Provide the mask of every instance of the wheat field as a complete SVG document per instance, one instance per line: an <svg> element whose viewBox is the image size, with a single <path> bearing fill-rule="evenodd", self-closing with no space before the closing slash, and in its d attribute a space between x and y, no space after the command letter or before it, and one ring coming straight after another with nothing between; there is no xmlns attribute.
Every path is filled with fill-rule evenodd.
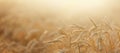
<svg viewBox="0 0 120 53"><path fill-rule="evenodd" d="M89 27L83 26L79 25L81 24L66 25L68 26L59 27L55 27L57 28L53 31L49 30L44 30L44 28L38 27L35 26L39 24L34 23L33 27L31 29L30 27L32 26L27 26L27 28L22 28L20 24L18 25L15 24L17 23L11 22L9 20L9 24L3 22L3 24L1 21L0 36L0 53L119 53L120 51L120 27L116 25L111 24L105 20L104 22L100 24L96 24L94 20L90 18L90 20L93 25L94 26L87 26ZM30 29L27 29L28 28ZM41 30L43 31L40 31Z"/></svg>
<svg viewBox="0 0 120 53"><path fill-rule="evenodd" d="M109 0L106 0L103 2L104 0L94 0L87 2L85 2L89 0L80 0L78 3L78 0L75 0L73 3L73 0L50 0L52 1L46 0L34 0L36 1L30 0L0 0L0 53L120 53L120 25L119 20L120 8L118 2L113 3L112 4L113 0L110 0L111 1L107 2ZM79 4L79 2L81 3L83 4ZM98 18L101 17L103 18ZM114 0L116 1L118 0ZM95 1L95 5L94 3ZM109 18L110 16L110 20Z"/></svg>

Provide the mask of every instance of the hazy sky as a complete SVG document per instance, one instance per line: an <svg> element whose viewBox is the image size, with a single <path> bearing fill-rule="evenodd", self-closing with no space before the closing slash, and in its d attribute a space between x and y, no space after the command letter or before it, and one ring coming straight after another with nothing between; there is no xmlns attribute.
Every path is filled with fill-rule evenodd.
<svg viewBox="0 0 120 53"><path fill-rule="evenodd" d="M44 19L55 22L67 23L71 24L72 23L89 23L89 17L94 17L92 18L96 20L96 22L101 20L105 17L106 17L115 22L115 23L119 23L120 17L120 0L13 0L7 1L9 0L3 0L3 1L1 0L0 3L0 8L1 6L0 13L1 15L0 16L7 13L7 15L9 18L12 14L12 16L16 16L20 18L25 18L25 17L34 19L34 18L38 19L36 18Z"/></svg>

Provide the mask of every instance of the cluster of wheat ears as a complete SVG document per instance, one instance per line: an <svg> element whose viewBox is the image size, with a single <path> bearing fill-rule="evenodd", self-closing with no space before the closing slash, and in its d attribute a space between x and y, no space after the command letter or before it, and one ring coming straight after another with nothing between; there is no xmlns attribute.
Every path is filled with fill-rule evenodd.
<svg viewBox="0 0 120 53"><path fill-rule="evenodd" d="M4 29L5 26L7 28L11 26L8 26L4 25L5 21L4 23L0 23L1 27L0 25L0 53L120 53L120 27L116 25L113 25L107 22L101 23L102 24L97 24L92 20L94 19L90 19L91 23L93 23L93 26L89 27L91 26L80 26L79 24L75 24L67 26L66 26L59 28L52 32L50 32L46 30L45 29L43 33L42 31L42 33L38 31L39 32L34 32L37 30L35 30L31 32L28 33L31 33L33 32L32 36L31 34L29 34L25 35L23 31L21 33L15 34L18 32L14 31L10 31L13 30L18 30L14 28L18 26L13 26L13 24L12 23L12 27L8 29ZM34 37L36 38L33 38Z"/></svg>

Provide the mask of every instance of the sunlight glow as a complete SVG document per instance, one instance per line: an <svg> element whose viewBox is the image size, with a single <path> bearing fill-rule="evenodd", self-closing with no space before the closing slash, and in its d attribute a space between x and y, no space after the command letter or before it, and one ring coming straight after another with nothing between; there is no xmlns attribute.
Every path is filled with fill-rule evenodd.
<svg viewBox="0 0 120 53"><path fill-rule="evenodd" d="M24 6L21 8L27 9L24 11L28 10L26 11L31 12L32 15L35 13L41 14L39 16L43 17L47 19L56 20L61 20L59 21L63 20L61 21L66 22L68 21L69 23L73 22L71 21L72 19L74 23L75 20L83 21L87 19L88 19L89 16L94 15L98 15L103 12L105 8L107 3L105 2L108 0L20 0L17 2L21 4L19 5ZM83 18L80 17L85 17ZM27 14L29 14L28 12Z"/></svg>
<svg viewBox="0 0 120 53"><path fill-rule="evenodd" d="M100 8L104 8L105 1L103 0L78 0L80 1L77 0L76 2L79 7L85 9L89 10L93 9L94 10Z"/></svg>

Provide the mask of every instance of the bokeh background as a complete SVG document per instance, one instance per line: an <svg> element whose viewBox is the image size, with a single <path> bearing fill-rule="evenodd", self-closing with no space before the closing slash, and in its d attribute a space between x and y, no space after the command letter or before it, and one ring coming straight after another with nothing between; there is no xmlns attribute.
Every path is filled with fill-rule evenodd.
<svg viewBox="0 0 120 53"><path fill-rule="evenodd" d="M95 53L119 53L120 51L120 47L119 49L120 43L119 45L120 37L120 12L120 0L0 0L0 53L45 53L75 53L79 51L79 53L86 53L84 52Z"/></svg>
<svg viewBox="0 0 120 53"><path fill-rule="evenodd" d="M73 24L81 24L86 25L90 24L90 22L89 17L90 17L94 20L95 20L96 23L101 23L101 22L104 18L109 20L109 21L118 25L120 24L119 22L120 18L120 0L0 0L0 16L1 18L8 17L13 17L10 19L14 20L15 19L24 20L22 19L26 20L31 19L35 21L35 19L40 21L42 22L46 21L50 23L50 22L55 23L60 25Z"/></svg>

